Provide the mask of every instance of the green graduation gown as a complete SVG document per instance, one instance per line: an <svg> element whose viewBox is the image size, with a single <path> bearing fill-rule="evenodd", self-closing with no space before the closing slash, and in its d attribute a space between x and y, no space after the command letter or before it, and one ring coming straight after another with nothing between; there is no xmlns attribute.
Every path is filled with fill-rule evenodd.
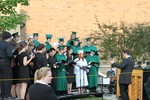
<svg viewBox="0 0 150 100"><path fill-rule="evenodd" d="M98 72L99 66L100 64L99 59L97 55L92 55L94 56L91 55L89 55L86 57L87 63L91 62L95 62L99 65L98 66L92 65L91 66L89 70L88 76L89 88L96 87L97 87L98 83Z"/></svg>
<svg viewBox="0 0 150 100"><path fill-rule="evenodd" d="M50 43L46 42L45 41L46 51L47 51L51 49L52 47Z"/></svg>
<svg viewBox="0 0 150 100"><path fill-rule="evenodd" d="M66 46L73 46L70 44L72 40L68 40L66 44Z"/></svg>
<svg viewBox="0 0 150 100"><path fill-rule="evenodd" d="M74 54L78 54L78 51L81 50L80 46L74 46L73 44L72 49Z"/></svg>
<svg viewBox="0 0 150 100"><path fill-rule="evenodd" d="M41 43L37 41L38 40L33 40L34 46L36 47Z"/></svg>
<svg viewBox="0 0 150 100"><path fill-rule="evenodd" d="M90 50L94 48L97 52L97 47L96 47L93 45L89 46L85 45L85 46L81 48L85 51L83 52L87 52L92 51Z"/></svg>
<svg viewBox="0 0 150 100"><path fill-rule="evenodd" d="M63 63L56 69L57 73L56 75L57 89L55 90L59 91L63 91L67 90L67 82L66 71L65 73L66 69L66 68L64 64ZM58 62L62 60L65 60L66 62L66 58L64 54L57 53L55 56Z"/></svg>

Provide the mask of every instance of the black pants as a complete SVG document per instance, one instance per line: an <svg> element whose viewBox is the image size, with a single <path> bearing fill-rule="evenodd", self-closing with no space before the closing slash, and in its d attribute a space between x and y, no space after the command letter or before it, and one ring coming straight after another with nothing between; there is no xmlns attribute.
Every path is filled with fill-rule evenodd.
<svg viewBox="0 0 150 100"><path fill-rule="evenodd" d="M124 100L129 100L128 91L128 85L130 84L119 84L120 88L121 99Z"/></svg>
<svg viewBox="0 0 150 100"><path fill-rule="evenodd" d="M8 79L12 79L12 69L9 62L1 61L0 62L0 85L1 93L0 97L2 98L6 98L11 96L11 89L12 81L10 80L6 80Z"/></svg>

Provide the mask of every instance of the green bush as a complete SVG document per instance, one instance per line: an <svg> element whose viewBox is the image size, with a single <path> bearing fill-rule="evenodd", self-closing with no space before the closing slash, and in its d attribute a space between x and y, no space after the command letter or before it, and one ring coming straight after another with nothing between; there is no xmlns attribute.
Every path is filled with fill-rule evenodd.
<svg viewBox="0 0 150 100"><path fill-rule="evenodd" d="M136 60L142 60L144 61L149 59L150 51L150 28L149 23L141 23L129 24L131 25L124 23L126 22L114 23L110 23L108 24L100 23L97 18L96 16L96 25L98 26L98 30L94 31L91 35L91 36L94 40L94 44L99 48L99 52L100 52L101 59L105 59L106 60L110 58L110 56L115 56L117 60L121 60L122 58L122 50L125 49L129 49L132 57Z"/></svg>
<svg viewBox="0 0 150 100"><path fill-rule="evenodd" d="M16 12L16 8L18 4L25 5L23 6L28 6L29 4L28 0L0 0L0 30L1 32L5 30L15 29L17 26L17 25L21 25L28 17L27 15L23 14L19 14Z"/></svg>

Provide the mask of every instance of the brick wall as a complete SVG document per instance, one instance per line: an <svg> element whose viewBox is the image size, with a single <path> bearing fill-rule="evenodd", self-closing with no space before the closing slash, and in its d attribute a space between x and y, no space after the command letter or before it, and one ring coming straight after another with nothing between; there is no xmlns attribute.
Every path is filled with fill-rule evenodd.
<svg viewBox="0 0 150 100"><path fill-rule="evenodd" d="M96 14L100 22L106 23L111 22L118 22L123 21L129 23L141 22L145 22L150 21L150 0L29 0L30 2L30 6L21 8L22 11L30 16L30 19L26 22L26 26L23 33L26 33L30 34L36 32L40 33L40 41L43 42L45 41L45 33L49 33L53 34L52 42L57 41L58 36L59 37L65 37L65 42L69 39L71 31L76 31L79 33L76 35L82 39L88 36L92 31L97 29L97 27L95 24L95 16Z"/></svg>

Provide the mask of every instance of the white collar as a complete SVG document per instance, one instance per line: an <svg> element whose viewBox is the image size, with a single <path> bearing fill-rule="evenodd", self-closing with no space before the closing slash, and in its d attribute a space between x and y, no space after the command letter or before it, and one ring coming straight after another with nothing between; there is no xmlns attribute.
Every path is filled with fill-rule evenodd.
<svg viewBox="0 0 150 100"><path fill-rule="evenodd" d="M36 80L35 84L36 83L38 83L43 84L49 86L48 84L40 80Z"/></svg>
<svg viewBox="0 0 150 100"><path fill-rule="evenodd" d="M129 58L131 56L129 55L125 58Z"/></svg>
<svg viewBox="0 0 150 100"><path fill-rule="evenodd" d="M95 55L91 54L89 55L93 56Z"/></svg>

